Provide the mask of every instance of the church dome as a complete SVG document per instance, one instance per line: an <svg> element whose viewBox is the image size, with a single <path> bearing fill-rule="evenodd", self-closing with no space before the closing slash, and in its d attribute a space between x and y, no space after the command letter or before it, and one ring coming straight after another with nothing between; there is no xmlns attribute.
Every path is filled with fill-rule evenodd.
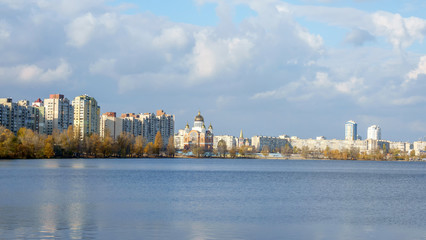
<svg viewBox="0 0 426 240"><path fill-rule="evenodd" d="M203 117L200 113L200 111L199 111L197 116L195 117L195 121L200 121L204 122L204 118Z"/></svg>

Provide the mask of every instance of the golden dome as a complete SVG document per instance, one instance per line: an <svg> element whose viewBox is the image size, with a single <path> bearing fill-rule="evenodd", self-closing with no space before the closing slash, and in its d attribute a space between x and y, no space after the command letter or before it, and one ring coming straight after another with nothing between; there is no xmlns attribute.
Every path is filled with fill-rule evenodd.
<svg viewBox="0 0 426 240"><path fill-rule="evenodd" d="M195 121L200 121L204 122L204 119L200 112L201 111L199 111L197 116L195 117Z"/></svg>

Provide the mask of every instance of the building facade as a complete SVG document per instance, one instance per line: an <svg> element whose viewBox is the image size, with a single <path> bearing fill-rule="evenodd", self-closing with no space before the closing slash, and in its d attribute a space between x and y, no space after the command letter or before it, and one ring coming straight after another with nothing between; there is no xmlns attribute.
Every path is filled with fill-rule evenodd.
<svg viewBox="0 0 426 240"><path fill-rule="evenodd" d="M356 140L358 139L357 128L357 123L351 120L347 122L346 121L345 128L345 140Z"/></svg>
<svg viewBox="0 0 426 240"><path fill-rule="evenodd" d="M44 132L49 135L51 135L55 129L59 130L61 132L68 129L68 127L73 125L74 118L73 116L74 112L73 107L68 99L63 96L65 95L59 94L51 94L48 99L44 99L44 116L45 114Z"/></svg>
<svg viewBox="0 0 426 240"><path fill-rule="evenodd" d="M194 125L191 130L190 128L189 130L189 125L187 124L184 131L185 131L184 138L184 149L189 150L193 147L199 147L203 149L205 150L203 151L211 152L213 149L213 142L214 136L213 132L213 128L210 123L210 125L208 129L206 128L204 123L204 119L200 112L197 113L199 114L195 117L194 121Z"/></svg>
<svg viewBox="0 0 426 240"><path fill-rule="evenodd" d="M381 140L381 128L377 125L373 125L369 127L367 131L367 139L377 140Z"/></svg>
<svg viewBox="0 0 426 240"><path fill-rule="evenodd" d="M278 137L259 136L255 136L251 138L251 143L254 148L258 151L260 151L262 150L264 146L268 146L269 150L272 151L279 151L280 148L285 146L288 142L288 140L284 138Z"/></svg>
<svg viewBox="0 0 426 240"><path fill-rule="evenodd" d="M14 103L11 98L0 98L0 124L11 131L16 134L20 128L24 127L33 131L38 132L38 127L39 123L38 121L39 117L39 113L38 109L31 107L28 100L22 100L17 103Z"/></svg>
<svg viewBox="0 0 426 240"><path fill-rule="evenodd" d="M76 96L72 103L74 110L74 133L82 139L83 139L91 134L99 134L100 122L100 108L96 100L92 97L86 95Z"/></svg>
<svg viewBox="0 0 426 240"><path fill-rule="evenodd" d="M45 121L45 111L44 102L39 98L34 102L32 103L32 107L37 108L39 112L38 129L38 133L41 134L46 134Z"/></svg>
<svg viewBox="0 0 426 240"><path fill-rule="evenodd" d="M114 140L117 140L118 136L122 133L123 127L123 119L118 117L116 117L116 113L114 112L109 112L102 114L100 121L100 135L103 139L108 133Z"/></svg>
<svg viewBox="0 0 426 240"><path fill-rule="evenodd" d="M233 136L227 135L217 135L219 136L214 136L213 141L213 148L216 149L218 145L219 141L223 140L226 144L227 150L229 150L233 147L236 147L237 145L237 138Z"/></svg>

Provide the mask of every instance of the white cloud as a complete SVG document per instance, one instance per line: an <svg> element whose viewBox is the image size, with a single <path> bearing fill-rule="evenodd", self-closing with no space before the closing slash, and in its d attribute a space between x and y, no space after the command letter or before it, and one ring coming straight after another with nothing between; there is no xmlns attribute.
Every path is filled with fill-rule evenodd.
<svg viewBox="0 0 426 240"><path fill-rule="evenodd" d="M1 66L0 71L0 77L4 82L3 84L7 83L10 84L17 84L22 83L26 84L31 83L48 83L66 80L72 74L72 70L68 63L65 60L61 59L59 65L54 69L44 69L36 65L20 65L13 67L6 68Z"/></svg>
<svg viewBox="0 0 426 240"><path fill-rule="evenodd" d="M419 76L419 75L423 74L424 76L426 73L426 56L422 56L419 61L418 66L417 68L409 72L407 76L408 78L405 83L409 83L412 80L417 80Z"/></svg>
<svg viewBox="0 0 426 240"><path fill-rule="evenodd" d="M81 47L83 46L89 41L96 26L96 20L92 14L88 13L83 16L79 17L75 19L67 26L66 30L68 38L69 38L68 43L73 46L77 47Z"/></svg>
<svg viewBox="0 0 426 240"><path fill-rule="evenodd" d="M355 94L359 92L360 90L364 85L364 79L360 78L353 77L349 79L349 81L337 83L336 86L336 90L342 93L349 94Z"/></svg>
<svg viewBox="0 0 426 240"><path fill-rule="evenodd" d="M387 12L380 11L372 14L372 22L375 27L375 34L386 37L396 49L403 49L409 47L415 41L423 42L422 41L426 33L426 20L414 17L404 18L398 14L394 14Z"/></svg>

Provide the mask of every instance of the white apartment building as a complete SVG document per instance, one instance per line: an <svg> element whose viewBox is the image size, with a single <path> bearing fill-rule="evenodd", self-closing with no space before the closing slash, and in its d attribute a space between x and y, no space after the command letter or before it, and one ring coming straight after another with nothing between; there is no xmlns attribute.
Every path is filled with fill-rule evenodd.
<svg viewBox="0 0 426 240"><path fill-rule="evenodd" d="M184 149L184 139L185 131L184 129L180 129L179 131L178 129L178 133L174 135L174 144L176 149L180 150Z"/></svg>
<svg viewBox="0 0 426 240"><path fill-rule="evenodd" d="M368 126L367 135L367 139L377 140L381 140L381 128L377 125L373 125L369 127Z"/></svg>
<svg viewBox="0 0 426 240"><path fill-rule="evenodd" d="M118 136L122 133L123 127L123 119L121 118L116 117L116 113L114 112L107 112L102 115L100 121L100 135L103 139L104 138L106 133L108 132L111 137L115 140L117 140Z"/></svg>
<svg viewBox="0 0 426 240"><path fill-rule="evenodd" d="M76 96L72 103L74 110L74 131L76 135L80 136L80 139L83 139L93 133L99 134L100 120L100 108L96 100L92 97L86 95Z"/></svg>
<svg viewBox="0 0 426 240"><path fill-rule="evenodd" d="M223 140L224 141L225 141L227 148L227 150L229 150L233 147L237 146L237 141L238 139L236 137L228 135L221 135L217 136L214 136L213 139L213 148L216 149L219 141Z"/></svg>
<svg viewBox="0 0 426 240"><path fill-rule="evenodd" d="M44 107L45 123L44 130L46 134L51 135L55 129L62 131L67 130L69 126L73 125L73 113L74 115L72 104L71 106L70 101L61 94L51 94L49 98L44 100Z"/></svg>

